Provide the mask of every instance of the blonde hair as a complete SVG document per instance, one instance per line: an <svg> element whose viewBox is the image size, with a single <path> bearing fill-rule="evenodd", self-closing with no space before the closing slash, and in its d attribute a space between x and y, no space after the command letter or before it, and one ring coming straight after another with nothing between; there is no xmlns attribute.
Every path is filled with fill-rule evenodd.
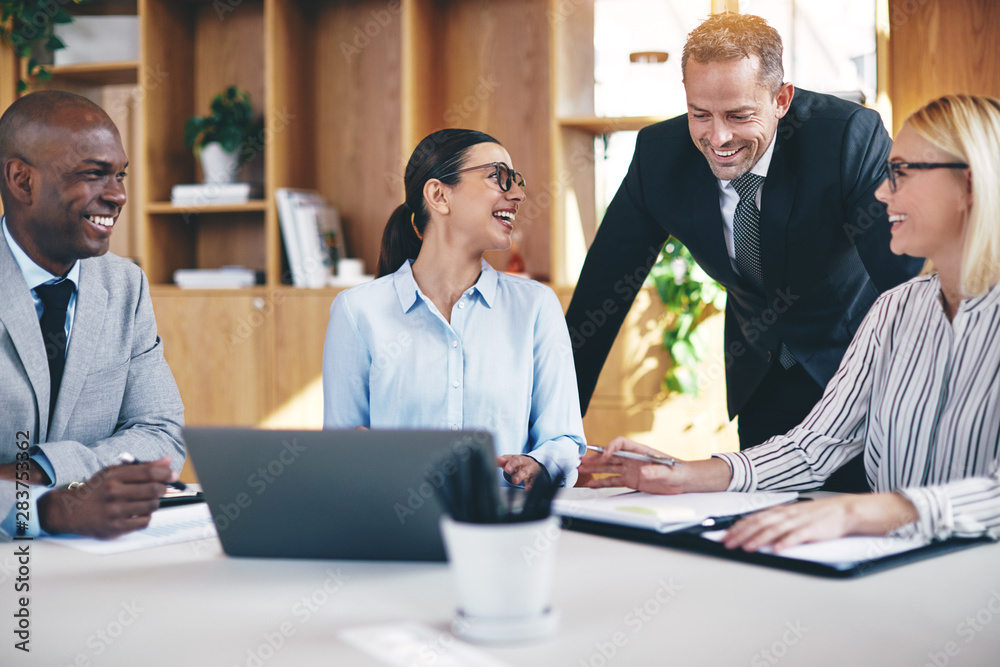
<svg viewBox="0 0 1000 667"><path fill-rule="evenodd" d="M906 122L915 132L941 150L953 155L970 166L971 178L972 204L968 213L966 235L961 274L961 289L965 297L980 296L1000 282L1000 99L978 95L957 94L944 96L929 103L911 115ZM925 264L923 274L937 271L929 259Z"/></svg>

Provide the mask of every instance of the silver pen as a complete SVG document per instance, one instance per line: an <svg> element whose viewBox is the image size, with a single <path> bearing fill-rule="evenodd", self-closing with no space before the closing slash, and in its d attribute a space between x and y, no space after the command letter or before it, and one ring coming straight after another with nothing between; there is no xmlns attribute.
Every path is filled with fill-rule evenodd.
<svg viewBox="0 0 1000 667"><path fill-rule="evenodd" d="M613 455L627 459L650 463L654 463L672 466L680 465L680 462L669 456L653 456L645 455L623 450L613 452ZM605 453L605 448L592 445L586 445L587 449L595 452L601 454Z"/></svg>

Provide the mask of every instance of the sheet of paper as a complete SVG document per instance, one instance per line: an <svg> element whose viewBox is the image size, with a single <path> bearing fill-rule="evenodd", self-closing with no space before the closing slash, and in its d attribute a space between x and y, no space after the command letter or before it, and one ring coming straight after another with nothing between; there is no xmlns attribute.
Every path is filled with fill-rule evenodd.
<svg viewBox="0 0 1000 667"><path fill-rule="evenodd" d="M153 513L149 526L142 530L127 534L111 540L101 540L76 536L56 536L43 539L55 541L85 552L97 554L111 554L209 538L217 538L217 532L206 503L197 503L177 507L161 509Z"/></svg>
<svg viewBox="0 0 1000 667"><path fill-rule="evenodd" d="M845 569L857 564L908 551L924 546L930 542L924 540L889 537L853 536L826 541L804 544L780 551L776 555L784 557L830 565L841 569ZM721 530L702 533L703 537L720 543L726 531ZM761 553L776 553L766 547Z"/></svg>
<svg viewBox="0 0 1000 667"><path fill-rule="evenodd" d="M339 632L341 638L371 656L392 667L481 667L509 667L509 665L443 631L418 623L402 623L350 628Z"/></svg>
<svg viewBox="0 0 1000 667"><path fill-rule="evenodd" d="M673 495L658 495L615 489L618 493L608 495L609 489L568 489L560 492L553 504L555 512L563 516L581 518L668 532L700 524L708 518L745 514L779 504L794 501L798 496L797 492L766 493L740 493L734 492L700 493ZM600 493L587 494L582 491L595 491Z"/></svg>

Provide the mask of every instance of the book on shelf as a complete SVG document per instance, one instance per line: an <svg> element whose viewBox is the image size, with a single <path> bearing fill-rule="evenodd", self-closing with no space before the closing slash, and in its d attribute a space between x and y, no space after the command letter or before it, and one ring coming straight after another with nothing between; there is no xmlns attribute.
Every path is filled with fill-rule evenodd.
<svg viewBox="0 0 1000 667"><path fill-rule="evenodd" d="M253 199L258 199L262 197L263 191L262 183L208 183L206 184L179 184L173 186L171 194L171 203L176 205L189 206L202 206L236 204L245 203Z"/></svg>
<svg viewBox="0 0 1000 667"><path fill-rule="evenodd" d="M252 269L241 266L228 266L217 269L177 269L173 275L175 284L182 288L205 289L231 289L249 287L257 284L258 273Z"/></svg>
<svg viewBox="0 0 1000 667"><path fill-rule="evenodd" d="M298 287L308 287L317 288L326 286L336 271L336 262L347 255L338 210L327 203L321 195L315 191L286 188L279 188L275 193L281 229L294 285Z"/></svg>

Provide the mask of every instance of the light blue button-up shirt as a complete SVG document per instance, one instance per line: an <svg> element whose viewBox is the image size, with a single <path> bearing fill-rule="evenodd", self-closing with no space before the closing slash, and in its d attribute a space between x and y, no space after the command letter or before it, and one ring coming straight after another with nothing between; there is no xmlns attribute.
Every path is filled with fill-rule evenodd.
<svg viewBox="0 0 1000 667"><path fill-rule="evenodd" d="M351 428L360 425L374 429L486 430L493 433L497 455L526 454L536 459L554 476L560 468L567 474L567 486L575 483L577 466L585 444L571 344L560 303L551 289L537 282L496 272L484 259L480 278L453 306L449 323L417 286L408 261L396 273L340 293L332 305L324 352L323 372L325 428Z"/></svg>
<svg viewBox="0 0 1000 667"><path fill-rule="evenodd" d="M34 289L42 284L58 282L61 278L52 274L34 262L14 240L7 227L5 216L0 221L4 239L21 271L25 281L29 288L39 320L43 314L44 304ZM38 524L37 500L41 496L34 492L30 497L31 501L29 515L31 519L29 527L23 534L27 536L37 536L43 532ZM67 316L65 325L67 350L74 320L77 290L73 290L67 306ZM50 479L55 479L54 468L43 452L39 451L30 457L43 469ZM4 529L10 534L14 535L15 507L3 520ZM78 286L80 281L80 262L76 261L66 277Z"/></svg>

